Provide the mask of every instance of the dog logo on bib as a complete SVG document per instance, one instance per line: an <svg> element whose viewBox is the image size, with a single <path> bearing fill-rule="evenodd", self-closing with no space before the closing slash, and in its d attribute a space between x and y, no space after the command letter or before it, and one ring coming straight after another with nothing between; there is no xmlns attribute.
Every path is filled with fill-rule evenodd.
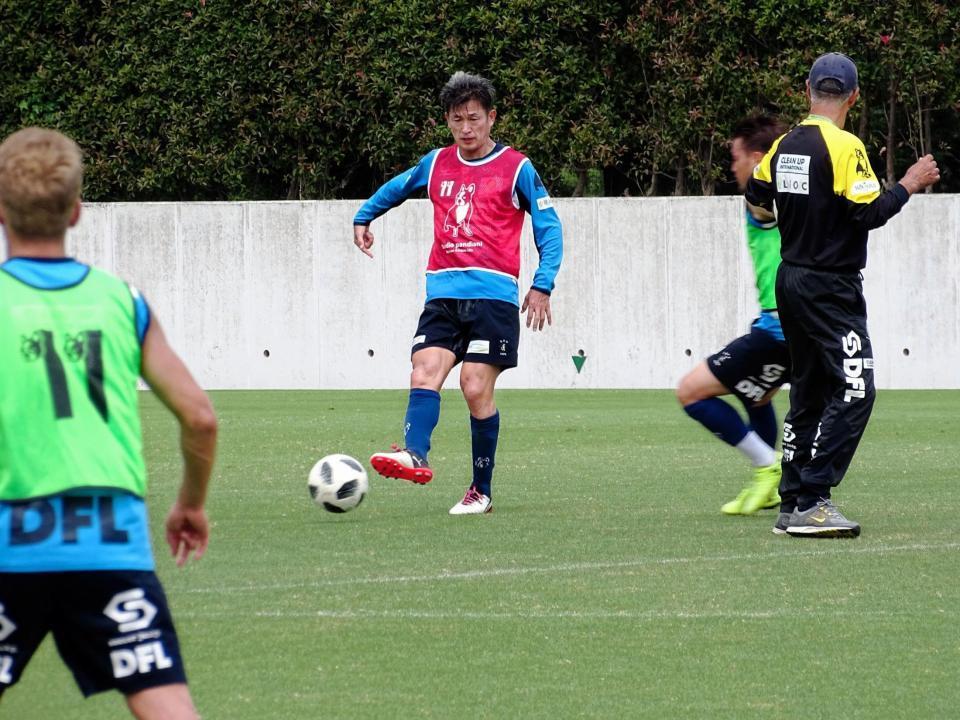
<svg viewBox="0 0 960 720"><path fill-rule="evenodd" d="M470 227L470 223L473 215L473 197L476 185L472 183L468 185L462 184L455 197L453 206L449 209L444 220L443 227L444 231L452 231L452 237L457 238L461 229L467 237L472 237L473 233Z"/></svg>

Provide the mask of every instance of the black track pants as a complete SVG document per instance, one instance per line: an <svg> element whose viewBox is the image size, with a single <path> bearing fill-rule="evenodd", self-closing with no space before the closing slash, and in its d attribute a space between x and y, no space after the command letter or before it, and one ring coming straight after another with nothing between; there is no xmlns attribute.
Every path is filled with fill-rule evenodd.
<svg viewBox="0 0 960 720"><path fill-rule="evenodd" d="M783 441L783 473L780 489L782 511L791 511L800 499L805 507L813 497L830 497L831 489L839 484L847 470L866 427L875 398L872 346L867 331L865 302L859 273L832 273L781 263L776 280L776 294L781 323L788 345L792 367L791 373L790 408L784 422Z"/></svg>

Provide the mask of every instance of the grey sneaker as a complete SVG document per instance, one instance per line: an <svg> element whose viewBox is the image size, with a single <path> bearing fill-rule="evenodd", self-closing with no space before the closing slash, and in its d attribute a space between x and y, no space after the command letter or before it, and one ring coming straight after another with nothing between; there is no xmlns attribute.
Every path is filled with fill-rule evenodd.
<svg viewBox="0 0 960 720"><path fill-rule="evenodd" d="M785 535L789 524L789 520L791 516L791 513L785 512L780 512L776 522L772 529L772 533L779 535Z"/></svg>
<svg viewBox="0 0 960 720"><path fill-rule="evenodd" d="M859 536L861 528L859 524L846 518L828 499L823 499L813 507L805 511L795 510L789 517L786 532L793 537L855 538Z"/></svg>

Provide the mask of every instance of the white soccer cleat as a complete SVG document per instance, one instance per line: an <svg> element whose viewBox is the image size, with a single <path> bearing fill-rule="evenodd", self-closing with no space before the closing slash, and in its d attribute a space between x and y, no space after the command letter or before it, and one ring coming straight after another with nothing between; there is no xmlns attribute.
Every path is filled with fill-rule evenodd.
<svg viewBox="0 0 960 720"><path fill-rule="evenodd" d="M449 510L449 514L454 515L479 514L483 514L492 512L492 502L491 498L477 491L474 487L470 487L461 501L455 505Z"/></svg>

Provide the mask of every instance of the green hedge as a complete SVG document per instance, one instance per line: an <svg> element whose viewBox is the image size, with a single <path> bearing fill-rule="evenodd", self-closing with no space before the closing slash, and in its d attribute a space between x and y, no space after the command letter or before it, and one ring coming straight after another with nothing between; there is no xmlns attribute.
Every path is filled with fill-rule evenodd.
<svg viewBox="0 0 960 720"><path fill-rule="evenodd" d="M756 108L778 113L791 123L804 114L803 81L811 61L824 50L844 50L859 62L864 100L851 115L850 128L864 138L878 173L900 175L918 152L933 150L944 170L939 191L960 191L960 7L957 3L905 0L871 3L818 0L642 0L635 2L465 1L371 0L367 2L263 0L155 0L142 3L68 0L0 0L0 130L4 135L29 123L57 127L76 138L88 154L87 198L91 200L266 199L363 197L432 146L449 142L436 99L440 86L455 69L487 74L500 90L498 138L528 152L555 194L705 194L731 191L724 143L733 121Z"/></svg>

